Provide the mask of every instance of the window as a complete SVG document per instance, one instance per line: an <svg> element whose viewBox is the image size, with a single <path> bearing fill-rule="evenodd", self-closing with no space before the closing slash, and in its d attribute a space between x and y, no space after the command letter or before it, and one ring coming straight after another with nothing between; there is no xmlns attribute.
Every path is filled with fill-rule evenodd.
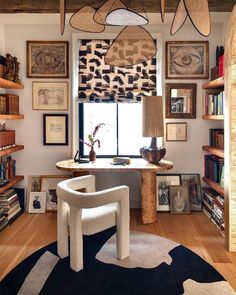
<svg viewBox="0 0 236 295"><path fill-rule="evenodd" d="M142 105L138 103L84 103L79 105L79 115L80 119L79 126L79 138L87 141L87 135L92 133L95 126L100 123L106 123L99 131L97 138L101 141L101 145L100 149L96 148L96 152L97 156L132 156L136 157L140 156L139 148L145 146L150 145L151 139L142 137ZM89 148L87 146L80 142L80 151L82 156L87 156L89 152Z"/></svg>

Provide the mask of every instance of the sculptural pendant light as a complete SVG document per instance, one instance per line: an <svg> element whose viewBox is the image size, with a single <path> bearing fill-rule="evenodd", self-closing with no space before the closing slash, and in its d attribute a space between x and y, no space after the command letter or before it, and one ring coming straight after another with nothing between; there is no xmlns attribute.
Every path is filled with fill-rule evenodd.
<svg viewBox="0 0 236 295"><path fill-rule="evenodd" d="M65 24L65 16L66 4L66 0L60 0L60 31L62 36L64 34Z"/></svg>
<svg viewBox="0 0 236 295"><path fill-rule="evenodd" d="M184 0L180 0L175 13L174 18L172 23L171 28L170 34L173 35L178 32L181 27L182 27L185 22L187 18L187 12L184 5Z"/></svg>
<svg viewBox="0 0 236 295"><path fill-rule="evenodd" d="M93 7L89 6L84 6L78 11L72 15L69 22L71 26L72 27L79 30L87 32L99 33L104 31L105 29L105 25L101 24L98 23L94 21L94 16L96 12L96 11Z"/></svg>
<svg viewBox="0 0 236 295"><path fill-rule="evenodd" d="M211 27L210 22L210 17L208 4L208 0L180 0L177 8L175 14L172 24L171 29L171 35L175 34L183 25L185 23L187 16L189 17L192 23L199 33L204 36L209 36Z"/></svg>
<svg viewBox="0 0 236 295"><path fill-rule="evenodd" d="M97 12L94 17L94 18L96 22L108 25L117 26L126 26L145 25L149 23L148 18L142 3L142 0L139 0L141 8L145 16L143 16L140 14L132 10L127 8L127 7L122 1L118 0L109 0L103 4L97 11Z"/></svg>
<svg viewBox="0 0 236 295"><path fill-rule="evenodd" d="M107 16L111 10L122 8L127 9L126 5L122 2L119 0L108 0L98 9L94 15L94 21L100 24L106 25L106 21L105 21Z"/></svg>
<svg viewBox="0 0 236 295"><path fill-rule="evenodd" d="M107 15L105 22L106 21L107 24L115 26L136 26L134 25L140 26L148 24L148 18L144 17L141 15L131 10L122 8L117 9L113 10Z"/></svg>
<svg viewBox="0 0 236 295"><path fill-rule="evenodd" d="M142 27L138 26L126 26L120 33L112 43L105 55L104 59L106 64L113 66L122 67L131 65L135 65L149 60L154 57L157 51L155 42L149 32Z"/></svg>
<svg viewBox="0 0 236 295"><path fill-rule="evenodd" d="M160 2L160 6L161 16L162 22L164 22L165 16L165 0L161 0Z"/></svg>

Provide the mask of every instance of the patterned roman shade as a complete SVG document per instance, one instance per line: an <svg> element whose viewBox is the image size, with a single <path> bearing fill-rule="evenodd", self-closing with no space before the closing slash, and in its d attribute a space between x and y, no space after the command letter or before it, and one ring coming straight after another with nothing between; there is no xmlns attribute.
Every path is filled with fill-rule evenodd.
<svg viewBox="0 0 236 295"><path fill-rule="evenodd" d="M111 40L81 40L79 48L79 81L78 96L79 102L140 102L142 96L156 96L156 57L152 58L152 59L137 65L121 67L116 67L105 64L104 56L112 42ZM117 50L122 50L122 48L117 48Z"/></svg>

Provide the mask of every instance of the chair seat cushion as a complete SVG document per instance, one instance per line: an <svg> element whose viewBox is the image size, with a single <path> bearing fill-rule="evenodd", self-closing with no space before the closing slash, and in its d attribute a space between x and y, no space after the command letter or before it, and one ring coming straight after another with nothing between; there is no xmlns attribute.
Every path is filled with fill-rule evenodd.
<svg viewBox="0 0 236 295"><path fill-rule="evenodd" d="M101 206L95 208L87 209L82 209L82 218L83 234L87 235L91 235L98 232L102 231L108 228L116 225L116 210L117 206L115 202L110 204Z"/></svg>

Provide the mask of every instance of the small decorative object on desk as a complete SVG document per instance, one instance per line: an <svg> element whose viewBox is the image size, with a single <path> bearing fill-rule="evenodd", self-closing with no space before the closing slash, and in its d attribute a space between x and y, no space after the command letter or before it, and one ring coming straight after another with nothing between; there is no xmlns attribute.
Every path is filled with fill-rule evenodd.
<svg viewBox="0 0 236 295"><path fill-rule="evenodd" d="M95 139L96 135L98 131L101 127L102 126L106 124L104 123L100 123L96 126L95 127L93 133L88 135L88 138L89 142L87 142L81 139L79 140L88 146L90 147L89 158L90 161L93 162L96 160L96 154L94 150L95 143L97 143L99 149L100 147L100 141L99 139Z"/></svg>
<svg viewBox="0 0 236 295"><path fill-rule="evenodd" d="M114 157L113 160L114 161L110 164L117 165L127 165L131 163L131 159L128 157Z"/></svg>

